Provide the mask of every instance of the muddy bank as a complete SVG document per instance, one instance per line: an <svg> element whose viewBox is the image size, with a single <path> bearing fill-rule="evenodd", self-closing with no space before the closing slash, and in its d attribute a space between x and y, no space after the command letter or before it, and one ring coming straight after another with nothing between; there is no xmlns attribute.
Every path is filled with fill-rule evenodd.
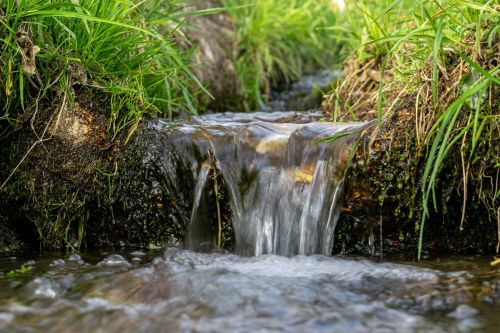
<svg viewBox="0 0 500 333"><path fill-rule="evenodd" d="M110 96L85 86L86 73L79 72L79 76L72 80L67 94L54 89L55 98L50 101L35 101L28 105L14 126L4 123L0 124L0 227L2 231L0 239L0 253L18 252L27 248L70 248L104 246L120 244L139 244L143 246L171 243L178 244L184 239L185 220L189 219L190 205L186 201L193 191L188 190L193 180L185 179L181 171L170 168L168 173L162 173L154 154L169 154L169 147L160 147L153 130L144 124L133 124L119 131L113 127L118 124L109 119L112 114ZM182 29L186 39L179 38L179 43L192 53L195 64L192 69L213 97L200 93L198 100L200 108L226 109L240 101L232 47L235 33L229 16L225 13L190 17ZM218 1L193 1L186 5L185 11L200 10L221 6ZM118 117L123 117L126 110L121 110ZM176 187L179 181L184 186L180 189ZM158 121L154 116L152 122Z"/></svg>
<svg viewBox="0 0 500 333"><path fill-rule="evenodd" d="M188 41L178 41L186 48L195 46L192 71L211 94L199 94L198 99L201 109L210 109L216 111L241 110L243 105L243 92L236 71L236 63L237 55L235 51L236 33L232 19L227 12L221 11L215 14L191 17L187 19L186 23L182 30ZM185 11L190 12L221 8L222 4L217 0L188 0Z"/></svg>
<svg viewBox="0 0 500 333"><path fill-rule="evenodd" d="M189 217L193 180L189 176L169 148L158 141L156 131L143 124L128 146L119 143L124 137L115 139L115 144L110 146L106 140L102 142L84 141L80 144L68 141L67 138L54 137L49 141L33 146L37 139L30 130L18 131L1 150L2 156L11 156L11 159L0 159L1 170L0 174L3 180L27 150L31 149L30 154L18 168L8 183L1 191L0 208L3 229L1 242L3 254L28 248L39 249L94 247L124 245L153 246L182 243L186 222ZM170 169L157 163L169 163L169 159L177 161ZM155 158L154 154L162 154L162 160Z"/></svg>

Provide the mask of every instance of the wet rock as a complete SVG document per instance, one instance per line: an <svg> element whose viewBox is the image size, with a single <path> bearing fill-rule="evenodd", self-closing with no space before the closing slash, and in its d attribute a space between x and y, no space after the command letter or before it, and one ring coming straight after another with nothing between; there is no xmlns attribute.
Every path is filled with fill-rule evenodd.
<svg viewBox="0 0 500 333"><path fill-rule="evenodd" d="M26 286L26 291L31 297L38 298L45 298L54 299L60 296L64 291L61 285L54 281L50 279L41 277L35 279Z"/></svg>
<svg viewBox="0 0 500 333"><path fill-rule="evenodd" d="M342 75L340 72L323 70L314 74L306 75L294 83L289 87L283 91L277 91L272 93L271 100L268 104L268 108L271 110L280 111L290 110L299 111L305 111L319 108L322 103L324 95L324 91L328 91L335 80Z"/></svg>
<svg viewBox="0 0 500 333"><path fill-rule="evenodd" d="M105 258L100 262L99 261L98 266L109 267L130 267L131 265L125 258L120 255L116 254L112 254Z"/></svg>
<svg viewBox="0 0 500 333"><path fill-rule="evenodd" d="M116 179L113 202L114 212L114 222L98 225L92 237L96 242L105 240L110 243L118 239L124 240L129 244L135 244L147 247L152 243L156 246L175 245L182 245L189 221L193 197L194 187L193 175L186 162L181 160L170 142L163 140L154 123L149 123L138 129L135 138L128 146L120 167L120 172Z"/></svg>
<svg viewBox="0 0 500 333"><path fill-rule="evenodd" d="M77 254L72 254L68 257L68 261L78 262L82 260L81 256Z"/></svg>
<svg viewBox="0 0 500 333"><path fill-rule="evenodd" d="M83 265L85 264L84 260L82 260L80 255L76 254L72 254L68 257L68 261L74 263L78 265Z"/></svg>
<svg viewBox="0 0 500 333"><path fill-rule="evenodd" d="M477 319L477 315L478 315L480 311L466 304L461 304L452 312L448 314L448 317L452 318L456 320L455 324L459 332L469 332L480 327L482 323Z"/></svg>
<svg viewBox="0 0 500 333"><path fill-rule="evenodd" d="M461 319L473 317L477 315L479 311L469 305L465 304L461 304L452 312L448 314L448 317L456 319Z"/></svg>
<svg viewBox="0 0 500 333"><path fill-rule="evenodd" d="M56 259L58 260L54 260L49 266L50 267L64 267L65 265L65 261L62 259Z"/></svg>

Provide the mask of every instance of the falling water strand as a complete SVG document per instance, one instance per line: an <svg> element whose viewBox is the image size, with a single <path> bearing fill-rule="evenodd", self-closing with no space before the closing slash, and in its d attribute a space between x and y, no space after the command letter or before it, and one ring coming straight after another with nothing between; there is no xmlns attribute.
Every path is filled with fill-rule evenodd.
<svg viewBox="0 0 500 333"><path fill-rule="evenodd" d="M205 189L208 182L210 169L207 165L207 163L204 163L199 172L197 177L197 181L195 186L194 203L191 214L190 223L191 226L195 227L198 222L202 224L206 221L202 221L203 215L203 211L199 208L204 204L203 197L203 192ZM195 240L190 232L187 238L187 246L191 248L198 246L196 238Z"/></svg>
<svg viewBox="0 0 500 333"><path fill-rule="evenodd" d="M209 154L211 162L211 166L213 171L214 187L216 205L217 215L217 224L218 228L217 233L217 249L221 251L222 245L222 220L220 204L220 199L218 179L218 175L217 171L215 158L211 152L209 150Z"/></svg>

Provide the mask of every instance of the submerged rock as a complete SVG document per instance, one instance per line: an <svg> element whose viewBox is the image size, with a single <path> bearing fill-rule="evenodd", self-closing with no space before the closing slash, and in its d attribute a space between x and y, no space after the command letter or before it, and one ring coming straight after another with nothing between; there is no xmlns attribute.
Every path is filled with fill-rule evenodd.
<svg viewBox="0 0 500 333"><path fill-rule="evenodd" d="M26 293L32 293L31 298L42 298L55 299L62 295L64 291L61 285L55 281L51 279L41 277L43 278L37 278L28 284L25 288Z"/></svg>

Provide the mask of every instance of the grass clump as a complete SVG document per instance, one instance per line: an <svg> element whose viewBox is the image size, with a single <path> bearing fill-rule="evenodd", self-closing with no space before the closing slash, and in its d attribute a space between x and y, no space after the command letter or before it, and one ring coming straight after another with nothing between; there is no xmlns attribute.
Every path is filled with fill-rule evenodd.
<svg viewBox="0 0 500 333"><path fill-rule="evenodd" d="M298 78L305 72L315 68L332 65L336 59L336 50L334 39L324 28L335 23L338 9L335 1L329 0L222 0L223 4L233 18L237 35L236 48L236 70L242 86L247 111L257 108L263 109L272 87L281 82L287 82Z"/></svg>
<svg viewBox="0 0 500 333"><path fill-rule="evenodd" d="M418 232L418 257L421 258L425 222L433 213L442 209L447 199L436 194L436 188L446 186L439 180L445 176L458 178L462 200L462 215L459 228L463 230L468 206L473 195L481 202L489 217L488 223L500 223L499 208L500 193L498 169L500 165L499 142L500 135L499 72L500 51L499 42L500 4L495 0L444 0L390 1L350 1L342 22L330 29L344 45L342 52L346 57L346 79L336 87L327 100L325 105L335 119L352 118L356 119L385 118L389 119L395 114L402 111L409 115L406 127L414 129L414 155L412 159L416 161L412 174L416 176L415 185L420 197L421 218L415 221ZM442 170L457 171L452 175L444 175Z"/></svg>
<svg viewBox="0 0 500 333"><path fill-rule="evenodd" d="M113 134L138 122L146 112L167 114L171 116L173 112L194 112L193 99L188 87L196 78L190 73L188 55L180 50L176 43L178 23L174 13L178 8L179 1L164 2L159 0L134 1L78 0L7 0L0 2L0 125L5 129L35 115L41 101L58 101L71 102L74 97L74 89L86 89L103 93L109 97L108 131Z"/></svg>
<svg viewBox="0 0 500 333"><path fill-rule="evenodd" d="M183 112L196 113L194 91L199 90L200 84L191 72L191 52L187 47L181 48L179 27L189 13L180 10L184 8L184 1L143 0L2 0L0 5L0 213L2 230L10 231L31 246L39 242L41 248L76 247L84 246L95 228L114 225L113 196L114 180L125 172L124 157L131 148L125 146L143 118L149 114L172 115Z"/></svg>

